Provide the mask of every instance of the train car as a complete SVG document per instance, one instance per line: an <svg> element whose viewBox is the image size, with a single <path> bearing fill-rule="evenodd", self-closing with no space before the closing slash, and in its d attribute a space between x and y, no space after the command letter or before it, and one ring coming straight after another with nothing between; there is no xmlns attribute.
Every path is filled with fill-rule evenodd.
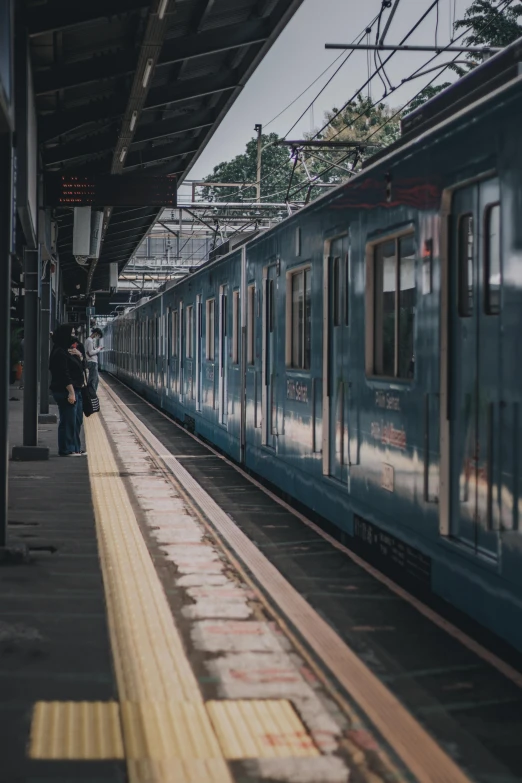
<svg viewBox="0 0 522 783"><path fill-rule="evenodd" d="M522 650L522 536L520 527L522 363L516 359L522 323L522 110L521 41L491 59L405 120L403 139L371 161L353 179L230 254L205 265L168 290L111 323L106 338L108 370L249 469L343 531L347 541L373 559L407 575Z"/></svg>

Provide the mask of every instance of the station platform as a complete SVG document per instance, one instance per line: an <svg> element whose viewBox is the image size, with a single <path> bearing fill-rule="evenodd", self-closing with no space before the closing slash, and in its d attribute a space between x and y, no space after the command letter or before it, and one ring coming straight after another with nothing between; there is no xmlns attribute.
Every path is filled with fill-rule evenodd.
<svg viewBox="0 0 522 783"><path fill-rule="evenodd" d="M31 561L0 566L0 724L0 782L101 781L216 783L388 783L399 781L425 783L514 783L522 778L522 677L519 659L501 657L412 598L224 458L110 376L105 376L99 391L101 412L85 422L87 458L58 458L55 425L43 425L40 438L52 451L48 462L10 464L10 542L27 544ZM21 436L22 391L12 388L11 445Z"/></svg>

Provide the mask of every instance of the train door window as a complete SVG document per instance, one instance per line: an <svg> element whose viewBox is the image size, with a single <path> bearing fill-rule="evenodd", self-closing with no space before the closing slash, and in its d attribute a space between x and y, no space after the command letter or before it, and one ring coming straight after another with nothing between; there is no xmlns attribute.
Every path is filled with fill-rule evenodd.
<svg viewBox="0 0 522 783"><path fill-rule="evenodd" d="M494 315L500 313L501 269L500 219L500 204L489 205L486 209L485 232L486 243L485 252L485 310L487 315Z"/></svg>
<svg viewBox="0 0 522 783"><path fill-rule="evenodd" d="M186 307L186 357L190 359L193 358L193 333L194 323L193 306L191 305Z"/></svg>
<svg viewBox="0 0 522 783"><path fill-rule="evenodd" d="M399 238L379 243L374 250L373 371L376 375L409 379L413 377L414 363L414 329L416 298L415 271L415 250L413 233Z"/></svg>
<svg viewBox="0 0 522 783"><path fill-rule="evenodd" d="M342 304L341 303L342 294L341 279L341 260L339 257L335 257L333 261L332 277L333 297L333 324L335 327L340 325L341 321Z"/></svg>
<svg viewBox="0 0 522 783"><path fill-rule="evenodd" d="M290 346L290 367L297 369L309 369L311 361L311 268L307 267L291 274L291 284L288 288L288 295L290 299L290 307L286 309L290 316L287 328L291 331L287 339Z"/></svg>
<svg viewBox="0 0 522 783"><path fill-rule="evenodd" d="M239 364L240 352L240 292L236 289L233 293L233 309L232 340L232 364Z"/></svg>
<svg viewBox="0 0 522 783"><path fill-rule="evenodd" d="M473 314L474 298L474 282L473 278L474 248L474 222L472 213L460 216L458 224L458 312L461 317L469 317Z"/></svg>
<svg viewBox="0 0 522 783"><path fill-rule="evenodd" d="M178 311L174 310L171 316L171 351L173 356L178 356L178 330L179 326L178 321Z"/></svg>
<svg viewBox="0 0 522 783"><path fill-rule="evenodd" d="M214 361L215 355L215 299L209 299L206 303L206 356L207 360Z"/></svg>
<svg viewBox="0 0 522 783"><path fill-rule="evenodd" d="M398 240L399 252L399 284L398 289L399 293L398 310L398 378L412 378L414 367L414 326L416 299L415 270L415 254L414 239L411 235Z"/></svg>
<svg viewBox="0 0 522 783"><path fill-rule="evenodd" d="M253 284L248 286L247 311L247 362L249 365L253 365L255 360L255 284Z"/></svg>

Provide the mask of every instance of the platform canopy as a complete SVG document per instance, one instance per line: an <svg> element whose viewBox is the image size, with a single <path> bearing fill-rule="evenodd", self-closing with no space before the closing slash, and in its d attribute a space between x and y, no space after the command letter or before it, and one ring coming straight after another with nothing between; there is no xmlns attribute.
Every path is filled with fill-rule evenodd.
<svg viewBox="0 0 522 783"><path fill-rule="evenodd" d="M40 150L44 171L84 171L102 174L172 174L182 181L255 69L302 1L298 0L134 0L88 0L64 3L60 0L26 0L26 25L29 33ZM158 215L158 207L115 207L105 206L103 243L99 259L80 266L72 254L72 210L58 209L58 251L66 295L108 290L110 262L117 262L121 271Z"/></svg>

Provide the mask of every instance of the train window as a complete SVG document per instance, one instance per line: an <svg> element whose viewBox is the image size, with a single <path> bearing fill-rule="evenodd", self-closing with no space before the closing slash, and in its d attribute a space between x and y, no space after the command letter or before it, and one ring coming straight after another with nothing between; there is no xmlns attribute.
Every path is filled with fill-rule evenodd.
<svg viewBox="0 0 522 783"><path fill-rule="evenodd" d="M399 239L399 291L398 314L398 378L412 378L414 367L414 327L416 300L415 267L415 252L414 239L412 235Z"/></svg>
<svg viewBox="0 0 522 783"><path fill-rule="evenodd" d="M178 311L176 310L171 313L171 333L172 345L171 349L173 357L178 355L178 339L179 341L178 332L179 327L178 318Z"/></svg>
<svg viewBox="0 0 522 783"><path fill-rule="evenodd" d="M301 229L300 227L296 227L295 232L295 253L298 258L301 254Z"/></svg>
<svg viewBox="0 0 522 783"><path fill-rule="evenodd" d="M374 319L373 330L374 340L373 369L375 374L387 377L412 378L414 369L414 329L416 298L415 271L415 248L413 235L408 235L378 244L374 250Z"/></svg>
<svg viewBox="0 0 522 783"><path fill-rule="evenodd" d="M349 327L349 284L350 266L348 252L345 258L345 278L344 299L344 303L345 325Z"/></svg>
<svg viewBox="0 0 522 783"><path fill-rule="evenodd" d="M247 363L253 366L255 359L255 284L253 284L248 286L247 310Z"/></svg>
<svg viewBox="0 0 522 783"><path fill-rule="evenodd" d="M194 323L193 306L191 305L186 307L186 358L193 358L193 331Z"/></svg>
<svg viewBox="0 0 522 783"><path fill-rule="evenodd" d="M473 269L474 247L474 233L473 216L470 214L460 216L458 227L458 312L461 317L468 317L472 315L473 309L474 292Z"/></svg>
<svg viewBox="0 0 522 783"><path fill-rule="evenodd" d="M214 361L215 355L215 299L209 299L206 303L206 356L207 360Z"/></svg>
<svg viewBox="0 0 522 783"><path fill-rule="evenodd" d="M290 343L291 349L290 364L292 368L301 369L309 369L311 361L311 271L309 267L291 275L291 284L289 293L291 297L290 316Z"/></svg>
<svg viewBox="0 0 522 783"><path fill-rule="evenodd" d="M395 375L396 316L396 241L390 241L378 245L375 249L375 292L374 315L374 369L376 374L392 377Z"/></svg>
<svg viewBox="0 0 522 783"><path fill-rule="evenodd" d="M485 279L485 309L487 314L491 315L498 314L500 310L501 272L500 215L500 206L499 203L487 206L486 215L486 232Z"/></svg>
<svg viewBox="0 0 522 783"><path fill-rule="evenodd" d="M341 289L340 258L336 256L333 261L332 278L333 315L333 322L334 326L339 326L341 321Z"/></svg>
<svg viewBox="0 0 522 783"><path fill-rule="evenodd" d="M240 335L240 294L238 290L233 291L233 308L232 339L232 364L239 364L240 351L239 347Z"/></svg>

